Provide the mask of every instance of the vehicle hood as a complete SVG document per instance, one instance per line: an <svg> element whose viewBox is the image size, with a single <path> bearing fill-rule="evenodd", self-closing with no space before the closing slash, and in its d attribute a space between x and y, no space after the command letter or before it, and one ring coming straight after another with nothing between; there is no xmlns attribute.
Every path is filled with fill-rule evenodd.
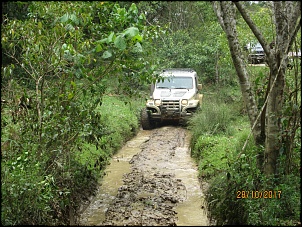
<svg viewBox="0 0 302 227"><path fill-rule="evenodd" d="M194 95L194 89L158 89L153 91L153 99L171 100L188 99L192 98Z"/></svg>

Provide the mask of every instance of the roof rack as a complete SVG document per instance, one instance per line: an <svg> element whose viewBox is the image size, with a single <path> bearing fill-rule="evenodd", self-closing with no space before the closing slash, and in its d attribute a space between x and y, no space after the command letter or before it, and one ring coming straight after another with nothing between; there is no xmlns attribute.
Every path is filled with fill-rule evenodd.
<svg viewBox="0 0 302 227"><path fill-rule="evenodd" d="M196 71L191 68L169 68L167 69L163 69L163 72L180 71L194 72Z"/></svg>

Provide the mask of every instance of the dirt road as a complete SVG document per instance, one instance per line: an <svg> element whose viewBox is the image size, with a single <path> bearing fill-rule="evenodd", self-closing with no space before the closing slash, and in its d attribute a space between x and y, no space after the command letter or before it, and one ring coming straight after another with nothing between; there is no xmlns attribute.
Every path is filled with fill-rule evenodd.
<svg viewBox="0 0 302 227"><path fill-rule="evenodd" d="M129 141L113 158L110 164L106 170L107 174L100 183L100 187L97 195L93 199L90 204L80 217L80 225L105 225L116 226L120 225L159 226L205 226L209 225L201 187L197 177L198 172L196 165L190 156L189 142L190 138L189 132L185 128L170 126L163 126L150 131L145 131L141 130L136 137Z"/></svg>

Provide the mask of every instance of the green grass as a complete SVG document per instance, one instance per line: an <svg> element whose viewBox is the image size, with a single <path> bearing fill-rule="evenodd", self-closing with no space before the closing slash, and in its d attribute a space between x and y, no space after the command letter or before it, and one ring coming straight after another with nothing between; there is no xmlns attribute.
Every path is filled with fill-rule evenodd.
<svg viewBox="0 0 302 227"><path fill-rule="evenodd" d="M102 99L102 105L98 106L97 110L101 115L100 120L102 123L102 130L103 136L100 138L98 146L85 142L83 142L82 147L82 152L77 154L77 159L79 162L88 166L93 166L97 160L103 160L105 166L112 155L118 151L126 141L130 139L137 133L139 126L139 121L138 114L140 102L135 101L131 101L126 102L122 100L116 96L104 96Z"/></svg>
<svg viewBox="0 0 302 227"><path fill-rule="evenodd" d="M209 134L205 134L198 137L196 142L193 147L192 152L193 157L198 160L199 166L199 170L200 176L208 178L214 176L223 171L228 167L228 163L232 162L237 156L241 150L245 141L247 138L250 131L249 123L247 122L245 118L241 117L237 121L233 121L231 125L227 127L226 133L222 134L222 133L214 135Z"/></svg>
<svg viewBox="0 0 302 227"><path fill-rule="evenodd" d="M189 122L189 128L192 132L191 149L191 154L198 164L199 168L199 175L210 184L208 191L205 193L210 215L217 221L217 225L233 224L234 225L295 225L299 221L300 215L301 197L300 190L301 180L298 171L294 171L292 174L274 179L275 183L273 188L270 187L272 179L267 179L260 171L257 166L257 155L262 152L264 148L255 146L252 134L250 137L244 151L241 150L250 133L250 123L244 110L240 95L240 91L234 88L210 89L204 93L204 102L201 111L196 114ZM236 199L236 193L241 190L281 190L283 195L280 199L272 199L268 200L260 199ZM295 149L294 152L294 157L300 160ZM296 143L297 147L301 147L301 143ZM298 169L301 166L293 162Z"/></svg>

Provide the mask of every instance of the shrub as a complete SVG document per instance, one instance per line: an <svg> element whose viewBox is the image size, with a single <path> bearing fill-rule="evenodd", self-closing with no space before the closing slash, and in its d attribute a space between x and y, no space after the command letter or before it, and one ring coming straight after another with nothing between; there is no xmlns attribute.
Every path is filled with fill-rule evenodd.
<svg viewBox="0 0 302 227"><path fill-rule="evenodd" d="M262 175L257 166L257 155L264 152L262 147L256 147L251 136L243 153L242 148L250 132L250 125L247 116L242 116L239 112L241 103L236 101L236 97L226 105L224 97L230 97L230 94L223 94L226 92L237 92L230 90L221 90L217 95L210 98L204 102L202 111L198 112L191 120L189 126L192 131L192 138L191 143L192 155L199 164L199 172L201 177L209 182L209 187L205 194L209 212L211 219L216 221L216 225L282 225L286 226L291 225L297 225L300 215L301 198L300 191L301 180L299 174L299 165L297 160L300 160L299 153L301 145L297 142L292 154L295 159L293 163L294 169L291 174L287 175L279 174L280 178L268 178ZM282 172L286 162L284 156L281 155L279 160L280 170ZM264 192L272 198L260 198L259 191Z"/></svg>
<svg viewBox="0 0 302 227"><path fill-rule="evenodd" d="M18 225L22 224L37 225L70 225L70 217L75 217L80 203L94 193L97 188L97 182L108 162L110 156L120 148L124 142L135 135L139 126L138 122L137 113L117 97L104 97L102 106L99 105L100 99L86 101L83 97L76 100L76 104L72 101L60 112L60 105L50 102L45 103L48 108L45 112L43 130L41 140L35 130L34 125L33 113L29 112L28 116L15 124L6 124L2 131L1 144L2 158L1 162L2 198L2 207L1 220L3 225ZM11 122L10 117L6 114L6 121ZM93 105L98 105L99 107L93 110ZM57 112L61 113L65 111L63 117Z"/></svg>

